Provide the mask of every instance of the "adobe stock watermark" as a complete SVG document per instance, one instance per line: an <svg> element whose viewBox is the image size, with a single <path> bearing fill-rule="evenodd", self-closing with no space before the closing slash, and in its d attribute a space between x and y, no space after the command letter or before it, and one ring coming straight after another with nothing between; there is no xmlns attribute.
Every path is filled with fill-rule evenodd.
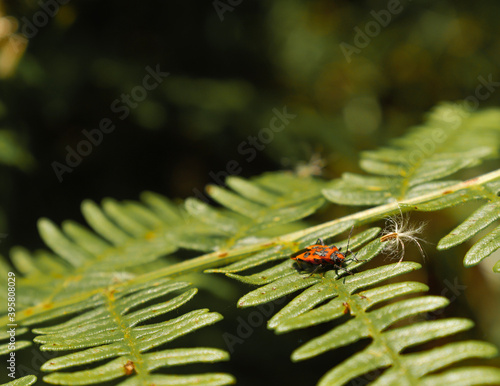
<svg viewBox="0 0 500 386"><path fill-rule="evenodd" d="M57 352L45 351L40 351L35 348L31 348L31 353L28 357L31 359L31 363L26 362L16 363L15 360L15 355L9 358L14 358L14 361L10 360L7 361L9 367L15 366L13 369L7 369L10 371L7 375L14 379L18 379L28 375L34 375L38 377L45 375L39 368L48 361L58 356ZM14 354L16 353L12 351L10 355ZM27 349L22 350L27 352ZM13 370L15 372L11 375Z"/></svg>
<svg viewBox="0 0 500 386"><path fill-rule="evenodd" d="M404 8L400 0L388 0L386 8L378 11L372 10L370 14L373 20L368 21L361 30L358 26L354 27L355 35L353 41L354 45L344 42L340 43L340 48L347 62L350 63L352 55L361 53L362 49L366 48L371 43L372 39L376 37L381 33L382 29L388 26L392 21L394 16L400 14ZM412 0L408 0L409 3Z"/></svg>
<svg viewBox="0 0 500 386"><path fill-rule="evenodd" d="M8 322L6 326L8 328L7 332L9 336L9 340L7 346L10 352L7 361L8 367L7 365L8 376L15 379L16 369L16 354L15 350L16 346L16 330L17 326L16 319L16 278L14 272L8 272L7 283L7 312Z"/></svg>
<svg viewBox="0 0 500 386"><path fill-rule="evenodd" d="M224 20L224 13L228 12L233 12L236 6L240 5L243 1L244 0L214 0L212 3L217 14L221 22Z"/></svg>
<svg viewBox="0 0 500 386"><path fill-rule="evenodd" d="M257 306L255 310L250 313L245 321L241 316L237 317L238 325L236 329L236 335L226 332L222 336L230 354L234 353L234 345L241 344L251 337L255 329L261 327L269 318L274 312L275 306L283 303L287 300L286 296L274 301L263 304Z"/></svg>
<svg viewBox="0 0 500 386"><path fill-rule="evenodd" d="M97 128L89 130L82 130L81 133L84 138L77 143L74 150L70 145L65 147L66 152L65 163L55 161L51 163L52 168L59 182L63 182L63 175L66 173L72 173L75 168L80 165L83 159L91 154L94 148L102 143L105 134L109 134L115 130L116 126L114 122L111 118L105 117L100 120ZM149 92L157 88L170 73L161 71L158 63L155 68L148 66L145 67L146 74L143 78L141 84L131 89L129 94L122 93L119 98L115 99L110 105L110 111L118 115L118 120L124 120L129 116L131 109L135 109L140 103L145 100Z"/></svg>
<svg viewBox="0 0 500 386"><path fill-rule="evenodd" d="M248 163L252 162L257 156L258 151L264 150L268 144L272 142L275 137L275 133L279 133L289 125L291 120L295 119L297 115L289 113L286 105L280 110L272 108L273 115L269 122L268 126L259 130L256 136L249 136L237 146L237 150L240 155L245 156L245 161ZM213 182L220 186L225 186L224 180L230 175L239 175L243 169L239 162L233 159L227 162L225 170L221 170L217 172L210 171L209 175ZM196 187L193 191L194 195L202 201L209 202L209 199L201 192Z"/></svg>

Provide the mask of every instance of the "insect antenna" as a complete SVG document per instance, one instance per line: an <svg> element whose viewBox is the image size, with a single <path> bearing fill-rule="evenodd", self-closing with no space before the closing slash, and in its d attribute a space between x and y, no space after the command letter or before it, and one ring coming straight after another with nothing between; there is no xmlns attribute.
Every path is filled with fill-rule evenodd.
<svg viewBox="0 0 500 386"><path fill-rule="evenodd" d="M354 224L351 228L348 238L346 250L346 254L350 252L349 250L349 246L350 240L354 227Z"/></svg>
<svg viewBox="0 0 500 386"><path fill-rule="evenodd" d="M347 245L346 249L345 256L350 253L352 254L353 252L349 250L349 248L350 238L351 238L354 227L354 224L351 228L348 238ZM346 259L345 262L352 261L360 261L356 258L357 254L357 252L354 256L349 259Z"/></svg>

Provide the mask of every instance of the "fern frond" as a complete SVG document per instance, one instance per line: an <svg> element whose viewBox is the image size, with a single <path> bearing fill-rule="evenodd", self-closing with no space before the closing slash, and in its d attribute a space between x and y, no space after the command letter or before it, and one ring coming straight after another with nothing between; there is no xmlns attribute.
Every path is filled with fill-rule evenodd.
<svg viewBox="0 0 500 386"><path fill-rule="evenodd" d="M70 352L44 363L43 370L53 372L44 378L48 383L83 384L113 380L128 376L122 384L228 384L234 379L226 374L174 375L154 373L155 369L196 362L213 362L228 359L225 351L200 347L177 349L165 347L178 337L219 320L221 316L205 309L190 311L165 321L161 317L190 300L197 290L187 288L187 283L172 281L172 277L201 271L222 273L234 279L260 287L239 299L238 307L255 306L291 295L296 297L269 320L268 327L279 334L329 322L337 324L329 332L302 345L292 355L292 360L304 360L362 339L372 339L367 347L328 372L320 384L341 384L370 371L386 369L376 382L387 384L433 384L444 380L460 384L459 376L469 379L474 375L484 383L500 383L500 375L492 368L465 367L433 373L463 359L496 355L496 349L488 344L474 341L460 342L410 354L403 352L409 347L460 332L473 326L466 318L423 321L423 314L443 307L448 303L444 297L420 296L428 287L418 282L383 282L420 268L418 264L410 262L386 265L342 277L346 273L330 271L310 276L298 270L289 255L311 244L319 237L331 239L356 226L372 223L393 214L412 210L433 211L476 200L487 201L481 208L440 243L439 248L448 248L467 240L493 224L498 218L498 195L500 188L500 170L466 181L440 179L494 156L500 147L498 110L471 114L448 104L436 110L427 124L393 143L393 147L363 154L362 167L373 175L345 174L342 180L327 184L312 178L300 178L290 173L270 173L250 180L234 177L227 178L227 187L210 186L206 193L221 206L215 207L193 197L179 207L154 192L142 194L140 202L104 200L101 206L87 200L81 206L89 228L68 220L59 227L45 218L39 222L40 235L51 250L31 253L21 247L11 250L11 260L17 270L17 321L23 333L31 326L42 351ZM378 228L374 227L353 235L349 248L358 249L357 260L345 267L352 272L375 258L385 247ZM358 205L380 205L309 228L302 220L324 205L326 198L334 202ZM466 256L466 264L474 265L500 246L497 227L476 244ZM416 144L432 136L439 129L442 137L424 157L412 155ZM159 260L181 248L204 252L201 256L179 262L175 257ZM0 258L0 273L11 268ZM334 244L341 248L347 245L345 240ZM500 272L500 262L494 267Z"/></svg>
<svg viewBox="0 0 500 386"><path fill-rule="evenodd" d="M437 248L439 250L445 250L460 244L475 236L481 231L492 224L500 218L500 184L497 180L483 186L474 193L474 198L477 198L480 194L483 199L489 200L457 227L439 241ZM476 265L484 259L500 248L500 226L497 226L472 246L464 258L464 265L468 267Z"/></svg>
<svg viewBox="0 0 500 386"><path fill-rule="evenodd" d="M248 235L252 236L262 234L262 231L268 228L290 223L303 218L315 212L324 202L320 192L323 184L313 179L299 179L291 175L274 173L271 179L268 174L251 182L237 177L228 177L226 183L235 191L233 192L218 186L208 186L207 191L210 197L231 211L207 208L207 205L198 200L188 199L186 203L186 208L193 217L216 229L223 229L231 236L229 240L225 240L226 244L235 242L242 239Z"/></svg>
<svg viewBox="0 0 500 386"><path fill-rule="evenodd" d="M237 275L224 269L218 270L239 281L261 286L242 297L238 302L239 307L256 306L277 300L284 296L300 292L268 321L268 328L280 334L332 321L350 314L352 318L335 327L330 331L304 344L292 353L292 360L299 361L312 358L331 350L348 345L365 338L371 338L372 342L364 349L326 373L318 385L341 385L368 372L389 368L377 379L376 384L424 384L433 382L435 375L428 374L461 360L474 357L489 358L498 354L494 345L481 342L460 342L417 353L403 354L406 348L441 338L471 328L473 323L466 319L447 319L436 321L420 321L424 313L434 311L450 303L446 298L438 296L423 296L397 300L397 298L427 291L427 286L416 282L401 282L382 284L386 280L421 268L418 263L404 262L382 266L342 278L332 271L307 277L299 273L290 258L283 262L265 270L248 276ZM349 265L349 271L374 258L385 247L379 239L375 239L360 249L357 255L360 261ZM476 374L481 381L492 379L500 383L500 376L490 367ZM440 376L452 378L455 372L464 370L459 368L440 374ZM393 324L407 320L407 326L389 329ZM364 233L371 236L363 244L378 234L370 229ZM381 303L386 305L376 308ZM241 270L248 269L242 265Z"/></svg>
<svg viewBox="0 0 500 386"><path fill-rule="evenodd" d="M82 212L95 233L88 229L72 221L64 222L61 229L48 219L39 220L39 231L44 241L56 254L41 250L33 254L24 249L14 248L11 252L11 259L17 271L24 275L17 275L17 309L26 311L18 312L17 317L19 321L47 308L52 308L74 297L74 302L78 302L81 298L87 298L100 289L109 285L130 280L134 275L126 270L132 267L154 261L161 256L174 252L178 247L173 238L164 236L168 229L172 230L184 222L181 216L171 204L160 196L147 192L143 196L144 203L138 211L137 204L126 203L120 204L113 200L105 200L101 209L91 201L83 201Z"/></svg>
<svg viewBox="0 0 500 386"><path fill-rule="evenodd" d="M188 302L196 293L196 289L190 289L175 297L162 302L156 302L161 298L175 291L186 288L187 283L164 280L141 286L131 286L121 291L115 290L106 291L92 299L93 304L83 300L80 310L88 309L84 312L63 323L49 327L32 329L34 333L40 334L33 340L39 344L42 351L74 351L71 353L51 359L40 368L44 371L64 370L77 366L94 364L104 360L109 361L87 370L68 372L57 372L43 377L46 382L58 384L89 384L107 381L126 376L129 384L157 382L164 384L186 382L194 376L190 376L151 374L159 368L198 362L214 362L228 359L228 354L222 350L206 348L169 349L151 352L147 351L164 345L199 328L213 324L222 318L220 314L209 312L205 309L195 310L165 321L149 324L144 323L152 319L156 319ZM226 374L205 374L195 376L202 382L221 385L234 382L232 377ZM25 319L25 325L55 317L54 312L49 311L44 319L40 314L34 319Z"/></svg>
<svg viewBox="0 0 500 386"><path fill-rule="evenodd" d="M452 370L436 375L431 375L424 378L423 386L438 386L450 384L461 386L488 385L497 385L500 377L500 369L488 367L476 366L478 367L465 367L460 369Z"/></svg>
<svg viewBox="0 0 500 386"><path fill-rule="evenodd" d="M209 189L212 198L231 209L216 209L196 199L187 199L185 209L175 206L162 196L148 192L142 195L142 203L126 202L120 203L111 199L105 199L101 208L91 201L83 201L82 212L91 229L70 221L64 222L60 228L46 218L39 221L39 231L46 244L53 250L54 254L42 251L33 254L19 248L11 250L11 257L17 271L24 274L19 279L18 309L25 309L17 314L18 321L49 308L67 307L83 298L88 298L109 284L124 283L133 278L132 268L150 263L162 256L173 254L179 247L203 251L220 251L217 255L224 255L224 251L234 249L234 245L251 245L251 251L255 249L252 245L263 240L276 233L280 234L286 229L298 229L289 224L311 214L324 203L321 193L322 183L311 179L303 179L292 175L273 173L261 177L251 182L236 177L228 178L228 185L233 188L234 192L215 186ZM188 273L190 261L152 272L157 277L165 277L177 272ZM201 263L195 266L198 271L204 267ZM229 261L216 256L213 260ZM150 277L143 280L156 279Z"/></svg>
<svg viewBox="0 0 500 386"><path fill-rule="evenodd" d="M33 254L22 248L14 248L11 252L11 259L17 271L17 310L16 321L25 326L33 326L76 314L82 314L63 324L32 330L40 335L35 338L42 350L79 350L54 359L44 365L44 371L65 370L69 367L90 364L97 360L112 360L91 370L68 372L58 372L45 377L46 381L66 384L87 383L89 379L104 380L121 376L132 367L143 380L173 384L197 381L206 384L224 384L232 382L232 377L222 374L179 377L150 374L156 367L192 361L213 361L227 359L227 354L219 350L199 348L178 351L156 351L143 353L192 330L216 322L221 315L203 310L194 311L164 324L152 325L149 331L135 325L152 317L156 317L194 296L193 289L162 306L154 304L139 312L129 313L127 309L184 287L184 283L159 284L175 271L185 274L191 271L183 262L171 265L160 264L166 272L150 264L161 256L172 254L180 247L204 251L215 251L218 261L225 252L237 245L255 250L255 244L287 229L298 229L292 223L312 213L324 203L321 193L322 183L300 179L292 175L265 176L251 182L236 178L229 179L228 184L235 192L216 187L209 189L213 197L227 208L216 209L198 200L187 200L185 209L175 206L158 194L144 193L141 203L104 200L101 208L91 201L82 203L82 211L91 229L68 220L59 227L46 218L39 221L40 235L53 252L39 251ZM149 271L136 276L138 266L149 267ZM203 268L202 262L195 265L197 271ZM6 272L12 269L5 265ZM137 350L130 352L132 346Z"/></svg>
<svg viewBox="0 0 500 386"><path fill-rule="evenodd" d="M444 384L463 385L477 385L494 384L498 382L500 370L489 367L474 367L470 368L464 367L449 370L437 375L425 375L432 371L438 370L453 363L470 358L493 357L498 353L496 347L490 344L478 341L466 341L462 342L452 343L423 352L404 355L403 360L403 368L410 369L411 373L414 377L423 377L418 381L424 385L440 385ZM400 383L402 369L398 370L391 368L372 384L375 385L399 385Z"/></svg>
<svg viewBox="0 0 500 386"><path fill-rule="evenodd" d="M326 198L335 203L350 205L379 205L397 203L399 210L435 211L470 201L483 200L488 202L439 242L438 249L447 249L466 241L491 224L500 217L500 183L498 177L483 184L476 184L476 178L465 182L440 180L461 170L481 163L484 159L498 157L500 150L500 110L493 109L472 113L457 105L443 104L435 109L430 115L425 125L416 127L408 134L401 138L391 141L392 147L363 153L360 162L361 168L374 175L360 175L349 173L344 174L340 180L333 181L323 192ZM474 245L464 258L464 265L468 267L477 264L500 247L500 227L497 227ZM500 271L500 261L493 270Z"/></svg>
<svg viewBox="0 0 500 386"><path fill-rule="evenodd" d="M326 198L336 203L348 205L379 205L402 200L427 193L453 185L455 181L436 181L453 174L462 169L477 165L483 160L497 155L500 148L500 111L494 109L472 114L464 108L457 105L443 104L433 110L425 124L414 128L406 136L391 141L391 147L362 153L360 164L361 168L375 176L367 176L348 173L343 175L342 179L334 181L323 192Z"/></svg>

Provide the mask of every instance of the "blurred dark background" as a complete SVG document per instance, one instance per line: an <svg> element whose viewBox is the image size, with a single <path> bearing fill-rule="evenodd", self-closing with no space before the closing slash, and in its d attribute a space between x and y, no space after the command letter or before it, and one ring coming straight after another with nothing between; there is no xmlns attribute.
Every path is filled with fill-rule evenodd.
<svg viewBox="0 0 500 386"><path fill-rule="evenodd" d="M231 160L239 163L238 174L247 178L268 171L284 169L336 179L344 171L358 171L358 152L385 144L391 138L402 135L409 126L420 123L425 112L442 100L460 101L475 94L481 78L500 82L500 2L492 0L477 2L433 1L401 1L393 14L387 8L389 3L376 1L278 0L243 1L233 6L227 1L64 1L49 0L42 4L34 0L0 1L0 231L3 235L0 252L6 254L11 246L21 244L32 249L43 245L36 231L36 220L45 215L58 223L67 218L83 221L78 204L86 197L98 201L105 197L136 199L141 191L153 190L179 200L203 191L206 184L215 182L213 174L221 176ZM116 127L68 173L59 182L52 163L65 164L68 146L74 151L85 137L83 131L98 130L100 122L108 117ZM170 74L140 101L123 120L112 104L142 84L145 74L157 67ZM252 160L240 150L250 148L248 136L256 136L284 106L296 117L266 145L259 145ZM475 107L499 106L500 92L494 91ZM456 214L462 219L469 210ZM476 281L479 272L471 271Z"/></svg>
<svg viewBox="0 0 500 386"><path fill-rule="evenodd" d="M7 165L2 168L2 228L9 236L4 243L31 245L39 240L34 225L36 219L46 215L58 222L66 218L79 219L79 202L87 197L98 201L105 196L136 199L140 191L151 189L173 197L185 198L214 180L210 172L221 175L231 160L239 162L238 174L247 177L269 170L292 169L309 162L325 165L321 173L327 178L337 177L344 171L357 170L358 151L378 147L421 120L424 113L441 100L460 100L474 93L481 76L499 80L500 46L497 17L500 5L492 0L475 4L447 1L401 2L393 14L381 2L315 1L243 1L235 7L226 2L123 2L71 1L64 5L52 0L42 7L37 1L4 1L2 60L3 68L0 111L1 133L12 137L2 143L2 152L18 147L12 157L0 156ZM82 132L96 130L104 117L112 120L116 127L70 172L63 172L60 183L51 163L65 164L68 146L75 150L80 142L87 139ZM269 124L275 108L282 112L283 106L296 117L248 162L238 147ZM170 74L122 119L122 112L113 112L111 104L141 84L149 66ZM497 104L500 94L493 93L480 107ZM24 51L22 33L29 37ZM119 101L114 110L126 105ZM359 36L359 30L372 35ZM351 48L358 52L343 53Z"/></svg>

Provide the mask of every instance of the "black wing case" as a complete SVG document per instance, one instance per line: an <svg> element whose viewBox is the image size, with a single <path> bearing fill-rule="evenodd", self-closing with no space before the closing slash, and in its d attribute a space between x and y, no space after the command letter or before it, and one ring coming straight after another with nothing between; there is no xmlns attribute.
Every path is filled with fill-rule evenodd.
<svg viewBox="0 0 500 386"><path fill-rule="evenodd" d="M292 258L296 257L304 253L309 251L311 249L307 248L305 248L303 249L298 251L290 255L291 259Z"/></svg>

